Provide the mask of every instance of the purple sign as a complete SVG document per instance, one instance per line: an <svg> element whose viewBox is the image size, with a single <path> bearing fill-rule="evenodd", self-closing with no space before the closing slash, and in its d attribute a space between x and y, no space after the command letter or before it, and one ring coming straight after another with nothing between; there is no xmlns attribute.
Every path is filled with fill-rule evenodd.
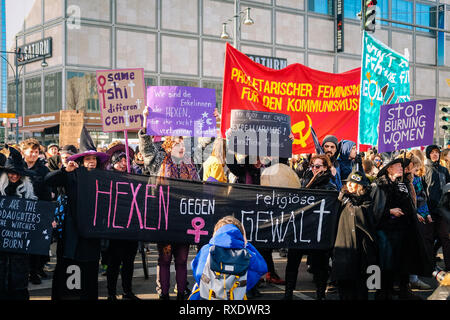
<svg viewBox="0 0 450 320"><path fill-rule="evenodd" d="M159 136L184 136L207 137L216 137L217 133L216 124L216 119L214 115L214 110L216 106L216 96L215 89L191 87L169 86L151 86L147 88L147 105L151 108L147 120L147 134Z"/></svg>
<svg viewBox="0 0 450 320"><path fill-rule="evenodd" d="M386 152L414 147L430 145L433 141L434 128L436 104L436 99L428 99L385 105L381 105L380 114L378 146L379 153Z"/></svg>

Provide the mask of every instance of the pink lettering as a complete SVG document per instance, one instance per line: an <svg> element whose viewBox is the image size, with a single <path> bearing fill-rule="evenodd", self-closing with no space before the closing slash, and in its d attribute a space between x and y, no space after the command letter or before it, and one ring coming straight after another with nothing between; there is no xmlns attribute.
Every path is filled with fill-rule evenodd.
<svg viewBox="0 0 450 320"><path fill-rule="evenodd" d="M194 239L195 243L199 243L200 241L200 236L203 235L208 235L208 231L202 230L200 230L204 227L205 223L203 219L199 217L195 217L191 222L193 229L189 229L185 232L188 234L190 234L194 235Z"/></svg>
<svg viewBox="0 0 450 320"><path fill-rule="evenodd" d="M111 210L112 192L112 182L111 180L110 186L110 190L109 192L103 191L99 191L98 185L98 181L96 178L96 197L95 208L94 221L93 225L96 226L97 213L98 203L98 198L99 194L108 194L109 196L109 201L108 220L108 228L109 226L109 222Z"/></svg>
<svg viewBox="0 0 450 320"><path fill-rule="evenodd" d="M147 184L146 187L146 191L145 198L144 203L145 201L144 218L144 228L150 230L156 230L156 228L148 227L147 226L147 198L157 198L153 195L148 194L149 187L150 188L156 188L156 186L155 185L151 185Z"/></svg>
<svg viewBox="0 0 450 320"><path fill-rule="evenodd" d="M160 196L159 205L159 217L158 230L162 229L161 228L161 202L163 205L164 212L165 218L165 230L169 229L168 228L168 223L169 203L169 196L170 186L167 186L167 206L164 198L163 189L161 185L159 194L160 193L159 198Z"/></svg>
<svg viewBox="0 0 450 320"><path fill-rule="evenodd" d="M119 226L115 225L115 221L116 215L118 198L119 194L123 194L126 195L129 193L123 192L118 191L119 186L120 184L124 184L126 185L130 183L124 182L116 182L116 189L115 206L113 220L112 226L114 227L112 228L123 228L123 226Z"/></svg>
<svg viewBox="0 0 450 320"><path fill-rule="evenodd" d="M140 229L143 229L143 225L142 220L141 213L138 206L136 201L136 197L140 188L142 185L143 184L139 184L135 191L132 183L130 183L132 195L133 197L131 205L127 227L128 228L129 228L134 209L134 205L136 208L136 213L139 221Z"/></svg>

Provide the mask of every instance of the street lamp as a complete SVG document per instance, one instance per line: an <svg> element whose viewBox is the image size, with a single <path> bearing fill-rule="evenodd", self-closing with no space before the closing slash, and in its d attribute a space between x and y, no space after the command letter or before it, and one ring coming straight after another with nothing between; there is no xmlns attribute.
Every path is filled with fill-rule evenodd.
<svg viewBox="0 0 450 320"><path fill-rule="evenodd" d="M11 68L13 73L14 77L16 92L16 144L20 143L19 142L19 125L18 121L19 117L19 94L18 90L20 75L20 73L23 69L23 65L20 71L18 68L19 56L22 57L24 53L20 52L17 47L17 37L16 39L16 50L14 51L0 51L0 53L7 53L14 54L15 56L15 71L14 69L8 60L2 55L0 57L6 61ZM33 56L42 57L43 57L43 60L40 67L44 68L48 66L48 64L45 59L45 55L37 54L33 54ZM6 136L5 139L6 141Z"/></svg>
<svg viewBox="0 0 450 320"><path fill-rule="evenodd" d="M229 39L229 35L226 29L227 24L234 20L233 37L233 45L237 50L238 32L239 30L239 36L240 38L241 24L242 23L245 25L250 25L255 24L253 20L250 16L250 12L251 8L247 8L239 12L238 5L238 1L236 0L234 2L234 9L235 15L222 24L222 32L220 37L223 39Z"/></svg>

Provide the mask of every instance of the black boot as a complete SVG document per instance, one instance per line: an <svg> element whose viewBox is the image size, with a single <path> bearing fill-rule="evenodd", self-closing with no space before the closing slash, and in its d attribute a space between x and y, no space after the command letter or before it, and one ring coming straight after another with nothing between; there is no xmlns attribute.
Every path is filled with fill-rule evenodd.
<svg viewBox="0 0 450 320"><path fill-rule="evenodd" d="M291 290L285 290L285 291L284 295L281 300L293 300L293 291Z"/></svg>
<svg viewBox="0 0 450 320"><path fill-rule="evenodd" d="M402 285L400 286L399 295L399 300L423 300L423 298L419 296L414 294L410 288L409 285Z"/></svg>
<svg viewBox="0 0 450 320"><path fill-rule="evenodd" d="M169 294L160 294L159 299L162 300L170 300L170 298Z"/></svg>

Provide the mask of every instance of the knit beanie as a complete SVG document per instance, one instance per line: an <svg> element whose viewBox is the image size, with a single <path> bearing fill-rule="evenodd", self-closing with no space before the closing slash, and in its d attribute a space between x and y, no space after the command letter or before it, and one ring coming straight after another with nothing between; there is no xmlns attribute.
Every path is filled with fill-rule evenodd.
<svg viewBox="0 0 450 320"><path fill-rule="evenodd" d="M330 142L334 143L336 146L337 148L338 144L338 140L335 136L331 135L327 135L323 140L322 143L322 147L326 144L324 143Z"/></svg>
<svg viewBox="0 0 450 320"><path fill-rule="evenodd" d="M440 152L438 153L442 152L440 151L440 147L436 145L430 145L428 146L427 146L425 151L427 159L430 159L431 161L430 156L431 152L436 149Z"/></svg>

